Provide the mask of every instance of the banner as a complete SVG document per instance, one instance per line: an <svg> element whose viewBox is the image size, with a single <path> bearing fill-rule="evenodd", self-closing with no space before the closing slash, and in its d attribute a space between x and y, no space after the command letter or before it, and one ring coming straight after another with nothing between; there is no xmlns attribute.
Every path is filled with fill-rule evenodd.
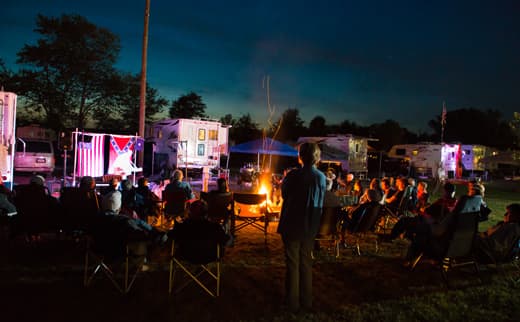
<svg viewBox="0 0 520 322"><path fill-rule="evenodd" d="M86 176L98 177L104 175L104 134L95 135L89 134L90 135L83 134L78 135L77 150L77 155L78 159L77 168L77 175L81 177Z"/></svg>
<svg viewBox="0 0 520 322"><path fill-rule="evenodd" d="M108 174L121 175L124 179L127 176L132 174L133 164L133 151L135 147L135 137L124 136L110 135L109 165L108 170Z"/></svg>

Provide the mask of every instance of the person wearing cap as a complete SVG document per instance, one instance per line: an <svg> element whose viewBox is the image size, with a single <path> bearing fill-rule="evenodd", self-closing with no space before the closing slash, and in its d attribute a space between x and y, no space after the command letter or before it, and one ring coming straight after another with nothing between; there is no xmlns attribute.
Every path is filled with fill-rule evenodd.
<svg viewBox="0 0 520 322"><path fill-rule="evenodd" d="M494 261L501 262L509 260L510 250L515 246L514 243L520 239L520 203L514 203L507 206L503 219L486 231L479 234L475 242L475 247L478 261L484 263L489 263Z"/></svg>

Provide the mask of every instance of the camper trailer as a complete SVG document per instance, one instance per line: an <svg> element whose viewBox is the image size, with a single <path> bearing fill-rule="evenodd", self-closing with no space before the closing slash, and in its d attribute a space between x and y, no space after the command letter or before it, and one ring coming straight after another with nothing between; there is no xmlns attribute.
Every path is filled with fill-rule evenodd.
<svg viewBox="0 0 520 322"><path fill-rule="evenodd" d="M498 154L499 151L497 149L481 145L461 145L462 155L462 161L464 169L470 172L480 173L486 171L486 166L484 162L483 163L484 158L490 157Z"/></svg>
<svg viewBox="0 0 520 322"><path fill-rule="evenodd" d="M404 159L409 162L410 168L414 168L415 175L427 177L437 177L458 178L462 178L461 148L461 144L436 144L425 142L427 143L407 144L396 145L392 147L388 153L388 157Z"/></svg>
<svg viewBox="0 0 520 322"><path fill-rule="evenodd" d="M228 136L229 128L216 121L197 119L166 119L152 124L147 130L146 142L152 145L153 154L152 159L152 172L157 173L166 167L194 169L201 169L204 167L210 167L212 168L220 166L220 158L222 154L227 154L228 148Z"/></svg>
<svg viewBox="0 0 520 322"><path fill-rule="evenodd" d="M15 143L16 113L17 95L13 93L0 91L1 116L0 139L0 170L5 186L11 188L14 181L14 171L13 167L14 163L14 149Z"/></svg>
<svg viewBox="0 0 520 322"><path fill-rule="evenodd" d="M346 134L347 135L333 135L325 137L300 137L298 140L298 144L309 142L317 143L320 147L321 151L321 160L324 162L329 162L340 163L343 172L349 172L362 177L366 177L368 169L367 160L368 144L368 140L369 139Z"/></svg>

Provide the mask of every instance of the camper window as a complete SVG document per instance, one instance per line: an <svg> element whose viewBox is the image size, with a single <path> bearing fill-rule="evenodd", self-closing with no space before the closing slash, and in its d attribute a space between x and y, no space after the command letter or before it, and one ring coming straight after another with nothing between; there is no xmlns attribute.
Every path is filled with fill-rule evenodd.
<svg viewBox="0 0 520 322"><path fill-rule="evenodd" d="M400 155L402 156L406 155L406 149L396 149L396 155Z"/></svg>
<svg viewBox="0 0 520 322"><path fill-rule="evenodd" d="M211 140L215 141L218 140L218 131L216 130L210 130L212 129L208 130L208 139Z"/></svg>
<svg viewBox="0 0 520 322"><path fill-rule="evenodd" d="M205 141L206 139L206 133L205 129L199 129L198 132L198 140L201 141Z"/></svg>
<svg viewBox="0 0 520 322"><path fill-rule="evenodd" d="M203 156L205 153L205 145L203 144L198 144L197 151L197 155L199 156Z"/></svg>

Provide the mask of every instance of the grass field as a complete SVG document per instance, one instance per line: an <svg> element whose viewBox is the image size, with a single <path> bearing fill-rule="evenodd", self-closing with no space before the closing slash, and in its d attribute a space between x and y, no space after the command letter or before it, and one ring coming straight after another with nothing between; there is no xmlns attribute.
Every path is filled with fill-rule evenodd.
<svg viewBox="0 0 520 322"><path fill-rule="evenodd" d="M357 256L347 249L342 249L340 258L336 260L319 256L313 266L314 304L315 312L303 314L290 314L282 307L284 275L283 247L274 222L269 226L268 245L264 245L262 232L251 228L238 232L235 247L226 249L223 267L222 291L220 297L212 298L195 286L190 286L178 294L169 296L167 291L168 275L167 249L158 249L149 255L151 270L140 275L130 293L126 295L120 295L106 279L97 279L87 290L82 286L84 253L82 244L71 240L45 239L37 244L28 244L21 240L8 241L3 239L0 244L0 287L2 294L0 309L1 321L254 321L516 321L520 321L520 284L511 282L514 267L505 265L505 275L492 266L482 266L478 278L472 271L456 270L450 273L451 289L446 287L437 268L428 262L421 263L413 272L401 265L409 242L402 240L382 244L379 251L375 252L373 236L367 236L361 244L362 256ZM494 182L486 185L486 200L493 211L488 226L500 220L507 204L518 201L518 183ZM462 187L458 187L458 195L467 191Z"/></svg>

